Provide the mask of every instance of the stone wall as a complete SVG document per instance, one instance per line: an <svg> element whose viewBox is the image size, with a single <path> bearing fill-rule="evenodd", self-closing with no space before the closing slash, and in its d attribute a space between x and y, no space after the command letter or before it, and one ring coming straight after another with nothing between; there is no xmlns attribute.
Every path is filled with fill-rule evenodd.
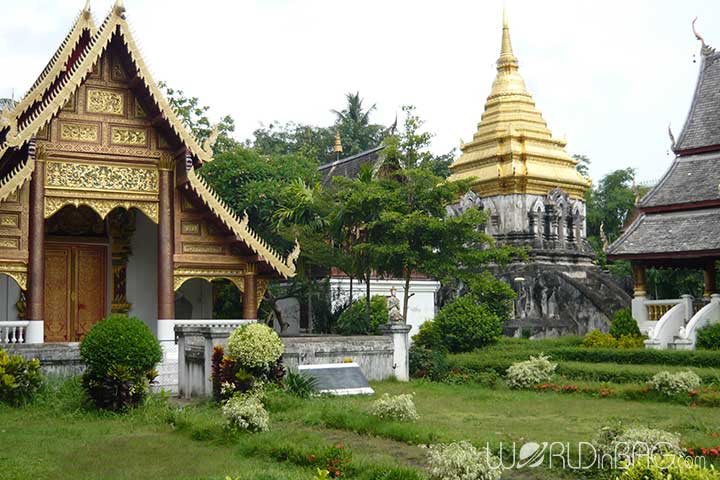
<svg viewBox="0 0 720 480"><path fill-rule="evenodd" d="M79 343L65 343L61 344L26 344L4 345L2 348L6 350L10 355L19 355L28 360L35 358L39 359L42 373L47 376L61 376L63 377L77 375L83 372L85 367L80 358L79 349Z"/></svg>
<svg viewBox="0 0 720 480"><path fill-rule="evenodd" d="M298 365L333 363L343 363L346 359L350 359L359 365L366 377L370 380L382 380L395 376L393 358L394 352L393 339L389 336L303 336L301 337L284 337L285 351L283 358L286 367L290 369L297 369Z"/></svg>

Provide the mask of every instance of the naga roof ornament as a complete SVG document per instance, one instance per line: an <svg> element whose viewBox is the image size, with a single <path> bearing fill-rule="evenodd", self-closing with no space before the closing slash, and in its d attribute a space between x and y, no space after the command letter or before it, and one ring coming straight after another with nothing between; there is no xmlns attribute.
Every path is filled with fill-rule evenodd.
<svg viewBox="0 0 720 480"><path fill-rule="evenodd" d="M526 193L544 195L554 188L560 187L576 199L582 199L591 182L589 178L583 177L575 168L577 163L565 150L566 141L553 136L529 92L519 71L519 62L513 50L507 14L503 10L503 19L500 54L497 60L497 73L485 105L484 112L471 142L461 142L461 154L451 166L452 179L473 179L473 189L482 196L518 193Z"/></svg>
<svg viewBox="0 0 720 480"><path fill-rule="evenodd" d="M692 22L692 29L695 36L697 40L701 41L701 53L706 56L714 53L715 49L706 44L703 36L699 34L695 27L695 24L698 18L699 17L695 17Z"/></svg>

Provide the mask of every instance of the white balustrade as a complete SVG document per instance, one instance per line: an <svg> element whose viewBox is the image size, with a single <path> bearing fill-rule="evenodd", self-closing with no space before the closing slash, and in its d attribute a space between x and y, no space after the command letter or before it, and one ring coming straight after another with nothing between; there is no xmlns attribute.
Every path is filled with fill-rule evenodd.
<svg viewBox="0 0 720 480"><path fill-rule="evenodd" d="M0 345L5 344L10 344L25 343L27 330L30 321L0 321Z"/></svg>

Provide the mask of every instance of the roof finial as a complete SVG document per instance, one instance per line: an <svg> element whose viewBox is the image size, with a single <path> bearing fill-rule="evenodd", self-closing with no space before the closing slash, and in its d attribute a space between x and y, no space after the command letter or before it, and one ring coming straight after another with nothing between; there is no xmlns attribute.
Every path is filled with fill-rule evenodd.
<svg viewBox="0 0 720 480"><path fill-rule="evenodd" d="M701 53L706 56L711 54L715 52L715 49L706 44L704 38L696 31L695 24L698 18L696 16L692 22L692 29L695 36L697 40L701 41Z"/></svg>
<svg viewBox="0 0 720 480"><path fill-rule="evenodd" d="M676 145L676 141L672 131L671 129L671 125L669 122L668 127L668 134L671 141L671 149L674 153Z"/></svg>
<svg viewBox="0 0 720 480"><path fill-rule="evenodd" d="M118 15L124 18L124 14L126 10L124 4L123 0L116 0L115 4L113 8L114 12Z"/></svg>
<svg viewBox="0 0 720 480"><path fill-rule="evenodd" d="M512 66L517 67L518 62L516 57L514 56L509 30L507 11L505 7L503 7L503 16L502 39L500 56L497 62L499 68Z"/></svg>
<svg viewBox="0 0 720 480"><path fill-rule="evenodd" d="M340 134L338 129L336 129L335 143L334 147L334 151L336 154L336 159L339 159L340 154L344 151L343 150Z"/></svg>

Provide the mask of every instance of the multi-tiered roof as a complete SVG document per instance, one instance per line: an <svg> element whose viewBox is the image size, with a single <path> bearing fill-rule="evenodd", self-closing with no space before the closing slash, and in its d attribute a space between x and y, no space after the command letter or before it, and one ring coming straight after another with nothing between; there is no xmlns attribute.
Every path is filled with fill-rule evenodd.
<svg viewBox="0 0 720 480"><path fill-rule="evenodd" d="M672 164L660 181L638 204L640 214L626 229L623 235L608 248L608 256L613 259L650 260L662 263L682 265L703 264L720 256L720 54L705 44L699 34L697 38L702 41L700 70L695 91L685 125L676 143L673 139L672 149L676 155Z"/></svg>
<svg viewBox="0 0 720 480"><path fill-rule="evenodd" d="M553 137L525 84L519 72L517 59L513 52L507 19L504 15L500 56L497 62L497 74L476 132L470 142L461 144L462 155L451 165L452 180L475 177L474 190L482 196L521 193L544 195L558 187L564 190L573 198L582 199L591 181L578 173L575 167L577 163L564 149L566 142Z"/></svg>

